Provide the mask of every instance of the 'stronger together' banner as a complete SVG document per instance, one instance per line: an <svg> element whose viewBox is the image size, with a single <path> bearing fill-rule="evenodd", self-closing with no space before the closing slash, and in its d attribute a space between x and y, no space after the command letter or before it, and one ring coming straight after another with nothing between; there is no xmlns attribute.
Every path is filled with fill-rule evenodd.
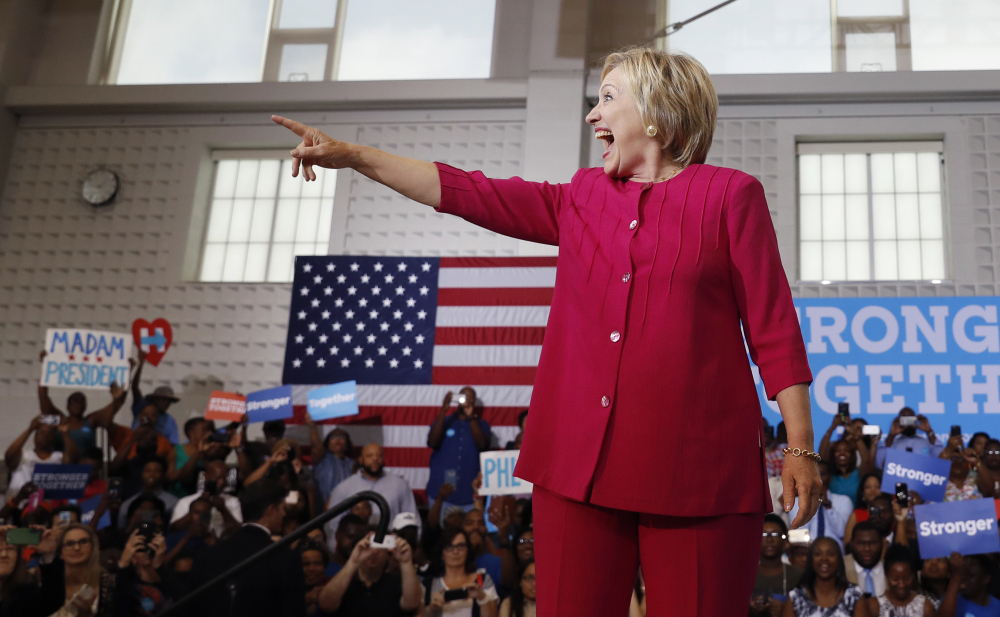
<svg viewBox="0 0 1000 617"><path fill-rule="evenodd" d="M794 299L814 379L811 394L817 443L837 411L838 402L849 402L852 417L861 417L888 432L892 419L906 405L928 418L935 432L945 439L951 425L960 425L966 437L979 430L995 432L1000 416L1000 325L998 321L999 297L953 297ZM776 403L767 401L755 366L754 375L766 419L775 426L781 420Z"/></svg>

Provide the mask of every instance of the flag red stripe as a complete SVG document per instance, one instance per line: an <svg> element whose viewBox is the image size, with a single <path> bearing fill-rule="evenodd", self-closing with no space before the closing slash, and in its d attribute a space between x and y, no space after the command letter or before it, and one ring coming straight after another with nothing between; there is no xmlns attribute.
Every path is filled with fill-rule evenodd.
<svg viewBox="0 0 1000 617"><path fill-rule="evenodd" d="M548 306L552 303L553 288L438 288L438 306Z"/></svg>
<svg viewBox="0 0 1000 617"><path fill-rule="evenodd" d="M501 257L497 258L483 257L441 257L440 262L440 268L474 267L478 268L497 267L556 267L558 257Z"/></svg>
<svg viewBox="0 0 1000 617"><path fill-rule="evenodd" d="M441 407L415 406L360 406L360 415L320 421L316 424L347 425L353 424L370 425L415 425L428 426L436 419ZM484 407L482 418L492 426L518 426L518 415L525 409L521 407ZM289 424L303 424L306 406L296 404L293 408L295 415L285 421Z"/></svg>
<svg viewBox="0 0 1000 617"><path fill-rule="evenodd" d="M537 367L522 367L485 366L483 367L434 367L432 374L432 384L470 384L493 385L533 385Z"/></svg>
<svg viewBox="0 0 1000 617"><path fill-rule="evenodd" d="M391 447L385 447L383 450L384 464L388 467L411 467L424 468L429 467L431 449L426 447L419 448Z"/></svg>
<svg viewBox="0 0 1000 617"><path fill-rule="evenodd" d="M544 327L531 327L511 328L499 327L495 328L483 327L440 327L435 329L435 345L542 345L545 329Z"/></svg>

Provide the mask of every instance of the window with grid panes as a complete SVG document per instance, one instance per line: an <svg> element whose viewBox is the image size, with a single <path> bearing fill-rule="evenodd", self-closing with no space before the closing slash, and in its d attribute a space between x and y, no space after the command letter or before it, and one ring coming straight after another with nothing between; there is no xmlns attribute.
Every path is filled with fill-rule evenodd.
<svg viewBox="0 0 1000 617"><path fill-rule="evenodd" d="M941 142L893 142L889 143L842 143L820 144L802 143L798 145L799 221L799 279L805 281L857 281L938 280L946 278L943 178L943 148Z"/></svg>
<svg viewBox="0 0 1000 617"><path fill-rule="evenodd" d="M336 171L316 168L317 178L316 182L306 182L300 177L291 177L291 161L286 157L276 158L228 158L225 152L216 153L212 199L209 209L199 280L209 282L291 282L293 275L293 264L295 255L326 255L328 251L336 178Z"/></svg>

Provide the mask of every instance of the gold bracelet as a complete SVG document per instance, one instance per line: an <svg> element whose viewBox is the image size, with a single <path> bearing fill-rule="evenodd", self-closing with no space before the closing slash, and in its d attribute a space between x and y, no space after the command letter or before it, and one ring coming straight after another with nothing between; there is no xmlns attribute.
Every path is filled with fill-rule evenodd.
<svg viewBox="0 0 1000 617"><path fill-rule="evenodd" d="M823 461L819 454L805 449L785 447L781 451L786 455L790 455L798 457L805 456L818 462Z"/></svg>

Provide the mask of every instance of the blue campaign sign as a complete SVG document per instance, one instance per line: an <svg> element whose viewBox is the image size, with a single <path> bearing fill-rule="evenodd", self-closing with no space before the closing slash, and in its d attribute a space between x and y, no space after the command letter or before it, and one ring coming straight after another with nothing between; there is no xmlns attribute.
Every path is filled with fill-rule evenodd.
<svg viewBox="0 0 1000 617"><path fill-rule="evenodd" d="M884 493L895 494L895 483L906 483L909 490L915 490L925 502L943 502L951 464L950 460L910 453L903 450L887 449L886 454L881 489Z"/></svg>
<svg viewBox="0 0 1000 617"><path fill-rule="evenodd" d="M35 464L31 481L44 491L45 499L78 499L83 496L93 465L67 464Z"/></svg>
<svg viewBox="0 0 1000 617"><path fill-rule="evenodd" d="M307 403L307 410L313 420L319 420L356 415L360 413L357 398L357 382L352 380L310 390L308 394Z"/></svg>
<svg viewBox="0 0 1000 617"><path fill-rule="evenodd" d="M913 508L916 521L920 556L924 558L947 557L954 551L964 555L982 553L994 553L1000 551L1000 534L998 536L996 507L993 499L974 499L964 501L933 504L918 505Z"/></svg>
<svg viewBox="0 0 1000 617"><path fill-rule="evenodd" d="M293 417L292 394L292 386L282 386L274 388L253 392L247 395L246 410L249 422L261 422Z"/></svg>
<svg viewBox="0 0 1000 617"><path fill-rule="evenodd" d="M533 488L533 484L514 476L515 467L517 462L519 450L506 450L504 451L480 452L480 463L483 479L481 487L478 491L480 495L513 495L531 493Z"/></svg>
<svg viewBox="0 0 1000 617"><path fill-rule="evenodd" d="M814 380L810 390L817 445L842 400L849 403L852 417L861 417L871 424L878 424L886 435L892 421L901 408L907 405L928 418L941 443L945 443L951 425L960 425L966 438L976 431L994 431L1000 408L1000 324L998 320L998 296L974 297L834 298L794 300ZM774 426L781 420L776 403L766 401L756 367L753 371L766 419Z"/></svg>
<svg viewBox="0 0 1000 617"><path fill-rule="evenodd" d="M78 504L82 514L80 522L86 525L90 523L103 496L99 494L87 500L83 501ZM106 510L98 523L97 530L100 530L110 526L110 513Z"/></svg>

